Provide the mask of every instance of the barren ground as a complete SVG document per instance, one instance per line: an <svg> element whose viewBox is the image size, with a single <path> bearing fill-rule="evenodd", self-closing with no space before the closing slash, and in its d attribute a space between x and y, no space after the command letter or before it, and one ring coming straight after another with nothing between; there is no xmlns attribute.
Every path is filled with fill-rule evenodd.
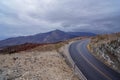
<svg viewBox="0 0 120 80"><path fill-rule="evenodd" d="M55 51L51 51L41 52L37 50L32 50L34 51L25 51L13 54L4 54L6 55L1 54L0 57L0 80L70 80L71 76L73 75L72 70L66 63L64 58L60 55L61 54ZM71 80L79 80L77 79L79 78L75 77Z"/></svg>

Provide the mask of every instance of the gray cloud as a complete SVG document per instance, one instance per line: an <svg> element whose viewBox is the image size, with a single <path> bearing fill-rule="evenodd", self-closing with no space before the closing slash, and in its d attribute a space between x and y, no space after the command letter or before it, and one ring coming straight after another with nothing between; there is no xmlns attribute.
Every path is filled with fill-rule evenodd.
<svg viewBox="0 0 120 80"><path fill-rule="evenodd" d="M75 0L1 0L0 5L0 29L2 30L6 30L6 33L7 33L12 36L13 34L20 35L26 35L35 33L44 32L55 29L60 29L68 31L76 30L89 31L105 31L109 32L120 31L120 26L119 28L120 22L120 9L119 4L120 6L120 1L118 0ZM4 35L5 33L2 32L1 35Z"/></svg>

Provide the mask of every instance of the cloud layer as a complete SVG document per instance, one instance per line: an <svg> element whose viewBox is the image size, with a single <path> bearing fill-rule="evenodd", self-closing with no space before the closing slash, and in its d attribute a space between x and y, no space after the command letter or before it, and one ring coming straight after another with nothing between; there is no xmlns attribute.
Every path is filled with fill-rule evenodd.
<svg viewBox="0 0 120 80"><path fill-rule="evenodd" d="M104 31L109 32L120 31L120 9L119 4L120 6L120 1L118 0L1 0L0 5L0 36L13 36L24 35L33 34L41 32L44 32L55 29L59 29L69 31L81 31L79 30L86 31Z"/></svg>

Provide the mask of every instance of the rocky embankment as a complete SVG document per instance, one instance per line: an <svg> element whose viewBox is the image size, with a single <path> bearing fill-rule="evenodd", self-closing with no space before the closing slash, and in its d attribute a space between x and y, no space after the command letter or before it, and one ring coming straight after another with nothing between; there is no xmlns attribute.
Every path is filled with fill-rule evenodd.
<svg viewBox="0 0 120 80"><path fill-rule="evenodd" d="M115 70L120 73L120 33L114 33L116 34L104 35L99 35L95 37L92 38L91 41L88 46L90 50L93 54L95 56L107 65L114 69Z"/></svg>

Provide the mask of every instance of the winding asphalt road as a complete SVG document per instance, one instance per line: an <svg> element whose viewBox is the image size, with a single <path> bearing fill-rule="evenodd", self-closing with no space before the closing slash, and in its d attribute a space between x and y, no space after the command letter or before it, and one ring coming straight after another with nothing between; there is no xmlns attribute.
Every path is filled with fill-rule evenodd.
<svg viewBox="0 0 120 80"><path fill-rule="evenodd" d="M87 79L88 80L120 80L120 73L118 73L104 64L93 56L92 54L91 56L91 52L90 54L87 48L87 44L89 43L90 39L86 39L84 40L78 41L71 44L69 48L70 55L74 62L83 74Z"/></svg>

